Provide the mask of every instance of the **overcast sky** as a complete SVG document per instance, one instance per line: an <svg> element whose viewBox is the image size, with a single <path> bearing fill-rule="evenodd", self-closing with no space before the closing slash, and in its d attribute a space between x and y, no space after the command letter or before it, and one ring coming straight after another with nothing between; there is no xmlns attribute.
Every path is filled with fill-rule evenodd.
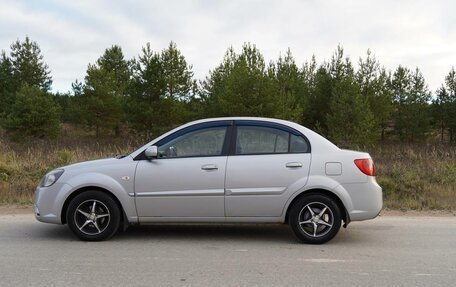
<svg viewBox="0 0 456 287"><path fill-rule="evenodd" d="M27 34L33 40L37 41L52 72L54 91L68 92L73 81L83 79L88 63L93 63L107 47L116 44L121 46L127 58L136 57L145 43L150 42L153 49L159 51L165 48L172 39L192 66L196 79L204 79L208 72L220 63L228 47L233 46L238 52L245 41L256 44L263 54L267 62L274 60L289 47L300 65L315 55L319 63L330 58L339 43L344 47L346 53L355 63L370 48L382 65L393 71L399 64L412 68L420 67L432 92L439 87L452 66L456 66L456 1L368 1L364 0L350 1L303 0L299 1L242 1L238 0L214 1L55 1L46 0L36 1L0 0L0 49L9 52L9 45L18 38L23 40Z"/></svg>

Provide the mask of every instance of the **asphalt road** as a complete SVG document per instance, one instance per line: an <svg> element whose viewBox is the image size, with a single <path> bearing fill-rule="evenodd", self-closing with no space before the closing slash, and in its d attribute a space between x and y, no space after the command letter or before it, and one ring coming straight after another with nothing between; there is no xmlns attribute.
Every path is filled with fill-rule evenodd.
<svg viewBox="0 0 456 287"><path fill-rule="evenodd" d="M39 223L29 214L11 215L0 215L0 286L7 286L192 286L454 286L456 279L456 217L406 217L384 216L371 221L353 223L346 229L342 229L333 241L324 245L315 246L298 244L286 225L232 225L152 226L131 228L106 242L89 243L77 241L66 227Z"/></svg>

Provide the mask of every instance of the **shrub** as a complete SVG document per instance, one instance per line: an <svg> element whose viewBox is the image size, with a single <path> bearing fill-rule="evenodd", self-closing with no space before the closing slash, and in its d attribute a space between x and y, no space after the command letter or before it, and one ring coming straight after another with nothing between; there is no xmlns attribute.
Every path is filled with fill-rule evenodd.
<svg viewBox="0 0 456 287"><path fill-rule="evenodd" d="M24 85L16 94L16 98L11 110L7 117L5 126L7 130L16 137L24 138L28 136L41 137L56 137L59 131L61 109L54 101L51 95L37 88Z"/></svg>

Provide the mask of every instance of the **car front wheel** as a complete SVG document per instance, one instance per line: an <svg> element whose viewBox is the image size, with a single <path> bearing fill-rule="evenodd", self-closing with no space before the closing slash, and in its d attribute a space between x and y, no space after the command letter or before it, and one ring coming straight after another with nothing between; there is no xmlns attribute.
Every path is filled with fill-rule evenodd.
<svg viewBox="0 0 456 287"><path fill-rule="evenodd" d="M70 229L76 236L82 240L91 241L99 241L108 239L116 233L120 224L120 208L114 199L109 195L99 191L87 191L78 195L73 199L71 201L68 207L66 216L68 225Z"/></svg>
<svg viewBox="0 0 456 287"><path fill-rule="evenodd" d="M288 221L294 233L298 240L304 243L315 244L320 244L330 241L338 232L341 225L341 212L339 207L335 201L325 195L317 194L310 194L302 197L295 202L291 208Z"/></svg>

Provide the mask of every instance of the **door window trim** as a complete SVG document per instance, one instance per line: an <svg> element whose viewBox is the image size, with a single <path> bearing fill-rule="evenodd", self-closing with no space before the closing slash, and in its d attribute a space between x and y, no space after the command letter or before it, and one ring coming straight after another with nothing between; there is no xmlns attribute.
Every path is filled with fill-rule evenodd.
<svg viewBox="0 0 456 287"><path fill-rule="evenodd" d="M183 128L164 138L153 144L158 146L162 145L168 141L187 133L207 128L227 126L227 129L223 145L222 152L220 155L197 156L158 158L153 160L177 159L186 158L232 156L259 155L272 155L295 154L300 154L311 153L311 146L307 137L297 130L288 126L279 123L257 120L223 120L219 121L214 121L201 123ZM239 126L254 126L279 129L289 133L290 134L288 142L288 152L276 153L260 153L236 154L236 147L237 127ZM306 152L290 152L290 138L291 134L302 137L306 141L308 148ZM145 150L144 150L134 158L135 161L142 160L148 160L145 154Z"/></svg>
<svg viewBox="0 0 456 287"><path fill-rule="evenodd" d="M218 121L206 122L193 125L183 128L175 132L160 140L153 144L158 147L178 137L188 133L197 131L209 128L220 127L226 127L226 131L221 154L215 155L196 155L192 156L172 157L167 157L152 159L155 160L180 159L185 158L193 158L214 157L227 156L229 152L230 144L233 132L233 120L225 120L223 121ZM140 160L149 160L145 155L145 149L139 155L134 158L135 161Z"/></svg>

